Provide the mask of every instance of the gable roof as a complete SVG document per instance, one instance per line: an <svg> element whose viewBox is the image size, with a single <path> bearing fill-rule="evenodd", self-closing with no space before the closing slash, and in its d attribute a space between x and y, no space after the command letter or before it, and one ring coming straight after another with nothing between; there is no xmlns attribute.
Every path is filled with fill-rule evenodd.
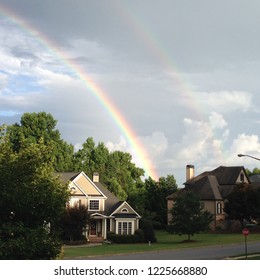
<svg viewBox="0 0 260 280"><path fill-rule="evenodd" d="M113 210L110 215L115 217L118 218L128 218L137 217L141 218L141 216L125 201L121 201L114 205L114 206ZM124 207L129 209L130 211L127 213L123 213L119 210L121 209L121 211Z"/></svg>
<svg viewBox="0 0 260 280"><path fill-rule="evenodd" d="M185 188L187 191L191 191L195 193L199 196L201 200L222 200L226 198L232 191L233 193L234 188L237 184L237 182L242 171L244 173L248 181L250 181L243 166L234 166L228 167L224 166L220 166L212 171L207 171L200 174L185 182ZM168 199L174 198L169 196Z"/></svg>
<svg viewBox="0 0 260 280"><path fill-rule="evenodd" d="M139 217L139 215L126 201L121 201L111 192L103 185L99 182L94 182L91 180L89 178L84 172L66 172L64 173L57 173L64 184L68 184L66 183L71 182L76 181L77 177L82 174L83 175L89 180L91 184L95 186L103 195L106 199L105 205L105 209L104 213L107 215L110 215L117 211L124 203L127 203L127 205L134 211L130 214ZM124 214L128 217L129 217L130 213L129 213ZM79 189L81 187L76 184L76 185ZM87 196L86 192L85 195Z"/></svg>
<svg viewBox="0 0 260 280"><path fill-rule="evenodd" d="M81 172L60 172L56 173L62 182L63 184L67 184L69 182L74 180Z"/></svg>
<svg viewBox="0 0 260 280"><path fill-rule="evenodd" d="M208 173L211 173L209 174L216 176L218 181L220 185L229 185L236 184L238 178L242 170L243 171L244 171L245 176L247 176L245 170L243 166L234 166L228 167L224 166L220 166Z"/></svg>
<svg viewBox="0 0 260 280"><path fill-rule="evenodd" d="M118 198L105 187L100 183L98 182L94 182L94 183L97 187L107 198L105 205L105 211L107 215L110 215L112 212L115 206L120 202Z"/></svg>

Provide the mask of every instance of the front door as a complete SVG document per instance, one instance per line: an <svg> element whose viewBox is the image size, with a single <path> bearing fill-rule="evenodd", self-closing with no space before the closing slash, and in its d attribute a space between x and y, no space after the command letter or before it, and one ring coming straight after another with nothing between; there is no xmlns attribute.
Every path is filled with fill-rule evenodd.
<svg viewBox="0 0 260 280"><path fill-rule="evenodd" d="M94 219L93 221L91 221L90 227L91 225L90 234L91 235L96 235L97 233L97 223Z"/></svg>

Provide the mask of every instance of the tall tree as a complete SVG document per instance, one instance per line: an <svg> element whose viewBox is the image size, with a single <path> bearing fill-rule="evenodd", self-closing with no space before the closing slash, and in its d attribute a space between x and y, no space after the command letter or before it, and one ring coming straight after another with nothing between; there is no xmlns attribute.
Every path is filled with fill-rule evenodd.
<svg viewBox="0 0 260 280"><path fill-rule="evenodd" d="M14 125L8 126L7 131L9 135L12 146L14 151L19 152L22 145L29 145L38 143L42 139L43 143L48 146L52 147L52 153L54 160L53 162L55 170L59 172L64 171L70 171L72 168L73 146L67 143L61 139L60 133L58 129L56 129L57 122L52 115L44 112L40 112L38 113L26 113L22 115L21 119L20 124L16 123Z"/></svg>
<svg viewBox="0 0 260 280"><path fill-rule="evenodd" d="M93 138L88 138L83 144L81 149L77 151L74 155L74 169L78 171L78 170L82 170L91 178L94 172L99 172L101 182L112 192L122 200L128 199L128 201L132 200L132 196L135 192L137 186L141 181L141 176L143 176L144 172L141 168L136 167L134 163L132 163L132 157L129 153L125 153L120 151L109 152L108 148L101 142L96 145Z"/></svg>
<svg viewBox="0 0 260 280"><path fill-rule="evenodd" d="M181 235L186 234L188 235L188 240L190 240L190 237L195 234L205 230L209 228L209 225L212 220L212 214L208 211L203 211L200 204L200 200L194 193L188 192L184 192L176 196L176 199L175 199L173 207L171 211L172 216L172 220L171 224L168 228L170 233Z"/></svg>
<svg viewBox="0 0 260 280"><path fill-rule="evenodd" d="M166 177L159 177L158 183L150 177L145 180L145 195L144 202L146 215L149 215L151 220L152 220L155 228L165 228L167 224L167 206L166 197L171 194L177 191L177 186L176 181L173 175L169 175Z"/></svg>
<svg viewBox="0 0 260 280"><path fill-rule="evenodd" d="M53 176L52 160L50 148L44 144L42 140L37 143L33 143L29 145L21 143L19 152L14 152L12 145L7 136L0 140L0 242L0 259L54 259L59 253L61 248L61 244L58 237L59 233L55 227L65 207L68 196L67 187L63 186L59 179Z"/></svg>

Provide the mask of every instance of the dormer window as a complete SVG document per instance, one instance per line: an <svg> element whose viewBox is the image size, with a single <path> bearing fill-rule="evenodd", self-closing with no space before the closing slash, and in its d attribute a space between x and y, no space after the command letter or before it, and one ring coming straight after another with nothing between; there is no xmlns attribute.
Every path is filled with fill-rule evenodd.
<svg viewBox="0 0 260 280"><path fill-rule="evenodd" d="M98 211L99 209L99 200L90 200L89 203L89 210L91 210L96 211L94 210Z"/></svg>
<svg viewBox="0 0 260 280"><path fill-rule="evenodd" d="M126 208L124 208L120 211L123 213L128 213L128 209Z"/></svg>
<svg viewBox="0 0 260 280"><path fill-rule="evenodd" d="M245 179L244 173L241 173L240 176L240 181L243 183Z"/></svg>

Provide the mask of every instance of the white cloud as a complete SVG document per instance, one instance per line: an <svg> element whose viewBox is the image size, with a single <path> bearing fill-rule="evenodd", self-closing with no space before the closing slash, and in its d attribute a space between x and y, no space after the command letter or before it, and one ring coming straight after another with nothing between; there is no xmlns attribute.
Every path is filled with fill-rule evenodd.
<svg viewBox="0 0 260 280"><path fill-rule="evenodd" d="M214 91L212 92L194 92L187 96L181 101L183 105L190 106L191 102L197 102L203 112L208 114L212 112L212 111L216 112L220 114L228 113L238 111L247 112L252 106L252 94L248 92L240 91Z"/></svg>
<svg viewBox="0 0 260 280"><path fill-rule="evenodd" d="M257 135L247 135L244 133L241 134L240 133L236 139L234 139L234 140L231 147L231 151L232 151L237 154L239 153L246 154L256 154L260 155L260 147L259 136Z"/></svg>
<svg viewBox="0 0 260 280"><path fill-rule="evenodd" d="M227 122L224 120L223 116L218 113L214 112L213 111L209 117L209 122L213 130L220 128L219 129L223 128L227 126Z"/></svg>
<svg viewBox="0 0 260 280"><path fill-rule="evenodd" d="M126 139L122 136L121 135L118 143L113 143L110 141L106 142L106 146L111 152L116 151L118 150L127 152L129 149Z"/></svg>
<svg viewBox="0 0 260 280"><path fill-rule="evenodd" d="M151 156L153 158L164 155L168 147L168 140L163 132L161 132L157 131L157 132L152 133L152 135L147 136L143 137L139 137L139 138L143 145Z"/></svg>

